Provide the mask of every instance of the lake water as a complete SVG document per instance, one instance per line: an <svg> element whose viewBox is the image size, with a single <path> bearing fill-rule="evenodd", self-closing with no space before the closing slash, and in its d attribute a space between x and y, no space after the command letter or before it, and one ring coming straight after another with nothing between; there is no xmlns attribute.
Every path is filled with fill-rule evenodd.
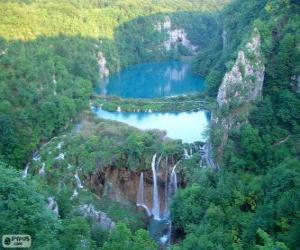
<svg viewBox="0 0 300 250"><path fill-rule="evenodd" d="M116 74L110 76L96 91L101 94L126 98L160 98L185 94L204 92L204 79L192 73L190 65L186 63L171 61L172 62L150 63L131 66L123 70ZM205 132L208 126L209 120L209 113L205 111L173 113L159 113L141 112L137 113L123 112L110 112L99 109L93 108L93 112L99 117L116 121L122 122L143 130L154 129L158 129L166 131L168 137L174 139L180 139L185 143L191 143L197 141L204 141L206 138Z"/></svg>
<svg viewBox="0 0 300 250"><path fill-rule="evenodd" d="M99 108L92 108L93 111L98 117L111 120L122 122L143 130L152 129L158 129L166 131L169 138L176 139L181 139L185 143L191 143L197 141L204 141L206 138L205 132L207 128L209 119L209 113L205 111L192 112L170 113L146 113L138 112L140 113L122 112L111 112L105 111Z"/></svg>
<svg viewBox="0 0 300 250"><path fill-rule="evenodd" d="M192 73L190 64L174 61L168 61L170 62L151 63L141 64L128 67L117 73L112 75L97 88L97 93L104 95L116 96L124 98L157 98L181 95L186 94L204 92L204 79Z"/></svg>

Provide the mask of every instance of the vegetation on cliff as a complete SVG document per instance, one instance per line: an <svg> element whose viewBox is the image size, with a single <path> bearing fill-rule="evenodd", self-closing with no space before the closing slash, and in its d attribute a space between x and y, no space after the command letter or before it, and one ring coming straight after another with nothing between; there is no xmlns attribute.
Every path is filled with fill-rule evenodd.
<svg viewBox="0 0 300 250"><path fill-rule="evenodd" d="M89 118L70 131L76 116L87 108L94 88L103 74L114 72L127 65L142 62L177 58L191 55L191 50L177 43L172 44L170 51L166 45L172 29L184 29L190 42L199 49L194 62L195 71L206 77L209 95L215 98L226 72L231 72L239 53L247 45L256 27L261 38L262 62L265 68L261 100L249 100L245 106L234 101L215 112L219 119L233 117L236 125L228 129L226 141L222 139L223 126L211 129L211 140L216 150L222 143L222 153L217 160L222 168L217 172L199 167L199 156L194 156L181 162L179 167L184 177L185 188L177 192L172 205L173 228L180 241L176 242L172 249L299 249L300 222L300 168L299 159L300 151L299 44L300 24L299 20L300 4L298 0L234 0L222 10L226 2L218 0L212 1L147 1L25 0L5 0L0 5L0 51L0 159L1 163L0 170L0 234L23 233L31 234L35 249L156 249L155 245L146 231L138 229L144 227L140 214L130 206L103 200L99 203L99 197L82 186L81 180L86 182L94 172L108 166L126 168L133 172L148 169L152 154L157 152L179 159L183 150L181 142L164 140L164 134L157 131L143 132L115 123ZM79 213L77 208L86 203L104 211L116 224L111 233L100 227L94 220ZM105 104L113 109L120 103L130 110L134 104L113 99ZM24 169L29 160L28 178L21 179L22 173L15 169ZM245 51L246 59L255 64L255 57ZM145 109L154 109L158 106L145 102ZM42 148L42 145L55 135L59 135ZM247 79L246 83L253 82L257 79ZM245 68L238 64L242 74ZM35 152L40 146L39 155Z"/></svg>
<svg viewBox="0 0 300 250"><path fill-rule="evenodd" d="M299 73L299 26L299 1L234 1L220 15L222 22L218 38L208 49L201 51L194 65L202 74L207 75L208 93L215 97L222 81L228 81L224 76L226 71L231 74L238 51L244 48L251 38L252 31L256 27L261 35L265 69L262 92L262 97L247 98L250 93L229 96L227 100L230 103L221 102L222 107L213 112L218 125L211 128L211 139L215 149L215 156L221 167L217 174L206 170L199 170L191 165L186 170L186 176L189 187L179 192L173 203L174 222L178 232L185 235L185 240L173 249L299 249L300 226L299 222L300 188L299 184L300 170L299 158L300 152L299 144L300 126L300 99L297 90L297 77ZM231 77L228 92L236 93L238 86L238 72ZM262 63L255 60L255 56L250 53L245 55L252 60L251 64ZM246 80L242 84L250 83ZM218 150L222 146L222 152Z"/></svg>

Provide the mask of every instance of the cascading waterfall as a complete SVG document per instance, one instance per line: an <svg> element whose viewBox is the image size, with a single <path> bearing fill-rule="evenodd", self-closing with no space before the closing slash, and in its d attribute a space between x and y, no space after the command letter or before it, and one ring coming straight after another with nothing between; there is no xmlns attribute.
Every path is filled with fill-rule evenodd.
<svg viewBox="0 0 300 250"><path fill-rule="evenodd" d="M143 172L141 172L139 184L139 187L137 195L137 203L136 205L144 208L146 211L149 217L150 215L151 217L151 213L149 209L146 205L144 199L144 177Z"/></svg>
<svg viewBox="0 0 300 250"><path fill-rule="evenodd" d="M168 195L169 205L170 205L171 200L173 196L177 191L178 184L177 183L177 176L175 170L177 165L176 163L171 172L171 173L169 185L169 191ZM168 241L169 244L171 242L172 232L172 222L170 219L169 224ZM170 215L170 211L168 215L169 217Z"/></svg>
<svg viewBox="0 0 300 250"><path fill-rule="evenodd" d="M26 178L28 174L29 164L27 164L24 170L22 177L22 179L25 179Z"/></svg>
<svg viewBox="0 0 300 250"><path fill-rule="evenodd" d="M74 189L73 193L70 199L71 200L73 200L76 196L77 198L78 194L77 189Z"/></svg>
<svg viewBox="0 0 300 250"><path fill-rule="evenodd" d="M165 177L165 188L164 192L165 198L165 202L164 217L167 218L168 216L169 207L168 194L168 169L166 166Z"/></svg>
<svg viewBox="0 0 300 250"><path fill-rule="evenodd" d="M152 213L153 215L155 220L160 220L160 205L158 193L157 179L156 172L155 164L156 158L156 154L153 155L153 156L151 165L153 177L153 196Z"/></svg>
<svg viewBox="0 0 300 250"><path fill-rule="evenodd" d="M82 189L83 187L83 186L77 172L77 170L74 176L77 184L78 189L79 188Z"/></svg>
<svg viewBox="0 0 300 250"><path fill-rule="evenodd" d="M185 159L189 159L190 157L188 153L188 151L185 147L184 149L184 157Z"/></svg>
<svg viewBox="0 0 300 250"><path fill-rule="evenodd" d="M177 176L175 170L177 165L175 163L175 165L172 170L171 173L169 185L169 196L170 198L176 193L177 189Z"/></svg>

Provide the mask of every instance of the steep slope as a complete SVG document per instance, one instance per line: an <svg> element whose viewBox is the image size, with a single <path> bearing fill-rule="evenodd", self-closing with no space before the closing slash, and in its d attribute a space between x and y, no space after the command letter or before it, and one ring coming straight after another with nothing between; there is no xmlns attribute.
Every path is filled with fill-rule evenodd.
<svg viewBox="0 0 300 250"><path fill-rule="evenodd" d="M174 200L172 213L177 235L181 238L184 233L184 240L178 244L178 249L299 249L300 230L298 205L300 205L300 166L299 162L300 148L300 97L297 91L297 78L299 74L300 56L299 46L300 40L299 1L276 1L233 1L220 16L220 24L216 42L200 53L195 62L195 67L200 73L207 75L208 93L216 97L220 106L213 112L213 125L210 132L210 138L214 147L214 156L220 167L218 173L205 169L197 170L191 162L186 170L187 188L179 192Z"/></svg>

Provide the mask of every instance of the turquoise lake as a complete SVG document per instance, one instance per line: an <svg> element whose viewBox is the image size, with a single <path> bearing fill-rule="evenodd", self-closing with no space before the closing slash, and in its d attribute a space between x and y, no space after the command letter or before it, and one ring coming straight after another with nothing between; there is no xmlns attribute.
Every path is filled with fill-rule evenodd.
<svg viewBox="0 0 300 250"><path fill-rule="evenodd" d="M101 87L97 89L97 92L104 95L115 96L126 98L159 98L180 95L203 92L205 87L203 78L193 74L190 65L186 63L170 61L172 62L155 63L151 63L136 65L127 68L114 75L110 76ZM100 108L93 107L92 111L100 118L122 122L132 126L143 130L158 129L166 131L168 137L174 139L180 139L185 143L191 143L197 141L205 141L207 137L205 133L208 127L209 121L209 112L202 110L194 112L167 113L151 112L111 112L105 111ZM118 111L122 110L121 106Z"/></svg>
<svg viewBox="0 0 300 250"><path fill-rule="evenodd" d="M166 131L169 138L176 139L181 139L185 143L191 143L197 141L205 141L207 136L205 134L209 121L209 112L205 111L190 112L172 113L154 113L138 112L134 113L128 112L111 112L105 111L99 108L93 108L92 111L100 118L112 120L122 122L137 128L145 130L154 129L158 129Z"/></svg>
<svg viewBox="0 0 300 250"><path fill-rule="evenodd" d="M124 98L157 98L181 95L184 94L198 93L204 91L204 79L192 73L190 64L176 61L169 61L171 62L150 63L135 65L128 67L117 73L110 76L97 90L98 93L103 95L116 96Z"/></svg>

